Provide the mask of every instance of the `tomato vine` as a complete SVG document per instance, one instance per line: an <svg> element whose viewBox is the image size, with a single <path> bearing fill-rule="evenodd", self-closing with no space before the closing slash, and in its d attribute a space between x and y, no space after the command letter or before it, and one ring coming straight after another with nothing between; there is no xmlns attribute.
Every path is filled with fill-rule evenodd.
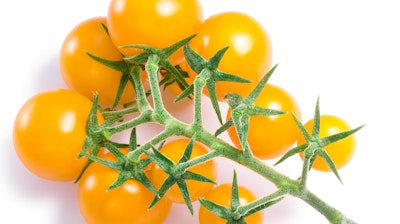
<svg viewBox="0 0 400 224"><path fill-rule="evenodd" d="M74 140L74 154L69 154L67 163L65 158L52 158L53 164L71 164L70 158L77 155L80 169L72 174L79 187L80 210L88 223L130 222L141 223L152 222L161 223L172 203L185 203L190 213L194 212L192 203L198 200L201 205L200 223L210 220L207 216L217 216L226 223L259 223L262 218L258 217L256 222L249 220L282 200L288 195L299 198L320 212L331 223L356 223L311 192L307 186L308 174L312 168L330 171L342 182L338 170L348 163L355 148L354 134L364 126L352 129L342 120L320 114L319 98L316 104L314 118L303 126L300 110L290 94L268 83L278 65L271 66L270 42L267 34L260 25L249 16L241 13L221 13L200 24L203 16L198 1L186 1L188 7L197 13L184 29L187 36L168 34L168 40L157 42L160 36L147 43L129 36L133 31L148 32L126 17L133 8L131 4L124 9L123 18L115 14L117 1L111 1L108 18L99 17L84 22L68 36L61 52L61 69L66 81L75 92L70 90L58 98L50 98L34 105L36 98L32 98L21 110L15 122L14 135L15 148L24 164L36 174L52 180L71 180L71 173L66 178L59 174L65 167L50 167L46 164L36 163L32 157L32 130L36 131L44 116L52 116L45 121L57 124L65 120L67 110L79 112L79 121L75 121L76 115L71 115L79 137ZM255 172L275 185L277 191L256 199L240 185L234 172L232 184L228 184L230 204L219 204L211 192L219 190L213 160L218 157L227 158ZM188 123L177 119L166 108L161 89L174 84L180 88L175 102L187 98L193 101L193 121ZM237 53L234 40L228 39L246 28L232 26L231 18L244 20L254 28L259 45L250 47L248 54L240 55L238 65L231 57ZM51 130L38 133L35 140L42 143L37 151L44 154L55 155L59 144L70 146L72 139L62 139L66 127L53 126L49 129L63 129L58 132ZM300 155L304 162L299 179L292 179L267 164L263 160L280 157L276 165L295 155ZM205 97L209 98L221 127L213 134L204 125L203 104ZM137 128L148 123L157 123L164 129L147 141L139 144L137 140ZM72 55L68 55L68 46L72 37L81 38L82 26L92 35L101 38L99 46L86 39ZM143 212L138 219L122 209L129 206L124 197L130 198L129 202L143 201L136 209ZM229 23L228 36L212 36L210 30L220 28ZM116 142L114 136L125 131L129 132L129 142ZM224 123L220 108L221 103L229 104L229 112ZM104 204L94 206L86 201L99 196L104 197ZM113 52L115 57L108 58L96 50L104 45L106 51ZM222 132L228 132L234 145L219 137ZM163 24L173 24L177 17L164 17ZM120 210L114 210L105 203L121 203ZM54 102L76 102L68 108ZM102 74L109 71L118 74L110 79ZM78 68L73 64L84 57L84 64ZM129 186L143 193L130 194ZM242 204L241 196L253 199ZM93 72L89 78L80 80L84 75ZM154 2L143 5L136 1L131 1L143 7ZM335 125L337 131L326 131ZM205 46L216 40L209 49ZM37 111L32 111L33 106L40 107ZM143 36L156 34L142 32ZM92 85L101 79L101 85ZM109 210L103 213L103 205ZM238 86L244 89L235 92ZM297 143L293 149L287 147ZM271 117L271 123L264 120ZM207 43L202 42L207 35ZM82 113L88 116L83 120ZM242 45L244 39L238 38ZM147 206L151 211L146 214ZM246 77L246 72L253 73ZM51 92L42 95L55 94Z"/></svg>

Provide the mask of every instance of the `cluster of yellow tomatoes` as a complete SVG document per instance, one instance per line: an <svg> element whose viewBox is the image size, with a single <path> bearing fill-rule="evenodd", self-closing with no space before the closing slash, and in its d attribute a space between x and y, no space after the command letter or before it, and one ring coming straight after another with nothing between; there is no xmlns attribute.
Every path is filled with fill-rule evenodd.
<svg viewBox="0 0 400 224"><path fill-rule="evenodd" d="M267 32L257 21L247 14L236 12L224 12L204 18L202 7L199 0L111 0L107 16L87 19L76 26L66 37L60 51L60 69L63 79L70 89L48 90L34 96L23 105L15 120L14 133L14 143L17 154L24 165L33 173L43 178L54 181L71 181L75 180L87 162L87 158L76 159L81 149L86 136L86 122L92 103L94 91L99 94L99 105L108 106L113 104L121 78L121 71L108 67L89 57L87 53L112 61L123 61L125 56L132 56L142 52L137 49L120 47L133 44L142 44L160 48L165 48L187 37L197 34L189 43L195 51L207 60L225 46L229 46L218 67L220 71L239 76L252 82L249 83L216 82L217 98L222 104L227 93L234 92L246 97L259 81L272 67L272 45ZM78 184L78 197L81 213L87 223L95 224L162 223L167 216L172 203L185 203L177 186L172 187L162 199L151 210L146 209L155 195L135 179L129 180L120 187L109 191L106 190L118 177L118 172L104 165L93 163L84 173ZM288 112L287 114L267 117L251 116L248 138L249 145L254 155L262 159L273 159L283 155L297 142L304 142L291 113L301 118L300 108L293 97L285 89L268 83L254 104L258 106ZM201 197L229 206L231 184L214 185L210 183L201 183L188 181L188 188L193 201ZM350 137L342 141L328 146L327 150L338 168L344 167L350 159L354 150L354 138ZM322 115L321 120L321 137L350 129L346 122L335 116ZM176 139L165 144L160 151L174 162L178 162L189 140L185 139ZM197 74L188 66L181 48L169 58L173 65L179 66L188 73L187 82L192 83ZM212 160L192 168L190 170L216 181L216 163ZM146 169L146 174L156 187L160 187L167 176L157 165L151 164ZM215 215L202 207L199 212L200 223L225 223ZM135 99L135 91L131 85L127 85L122 95L120 103L126 103ZM253 201L257 197L241 185L239 191L242 203ZM211 150L196 141L192 154L193 158L206 153ZM241 148L235 129L230 127L228 133L237 149ZM259 211L246 219L247 223L261 223L263 218ZM329 168L322 159L317 158L313 167L326 172ZM116 157L106 152L100 152L99 156L114 162ZM178 95L181 91L175 83L166 88ZM311 133L313 120L304 125ZM226 119L230 118L232 110L229 110ZM143 71L143 82L147 74Z"/></svg>

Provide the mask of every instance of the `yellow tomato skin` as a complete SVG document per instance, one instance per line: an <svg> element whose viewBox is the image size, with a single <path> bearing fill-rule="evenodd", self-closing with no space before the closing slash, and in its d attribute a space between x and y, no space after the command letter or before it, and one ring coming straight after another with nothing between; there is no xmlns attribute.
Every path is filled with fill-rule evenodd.
<svg viewBox="0 0 400 224"><path fill-rule="evenodd" d="M284 89L276 85L267 84L255 102L255 105L260 107L278 110L284 112L286 114L270 116L251 116L250 121L248 135L248 142L253 153L257 157L264 160L277 158L287 152L296 142L300 132L291 114L293 112L301 120L301 110L293 96ZM228 134L235 146L242 149L234 125L228 129ZM231 109L228 109L227 120L231 118Z"/></svg>
<svg viewBox="0 0 400 224"><path fill-rule="evenodd" d="M355 152L356 146L356 139L354 135L351 135L346 138L339 141L326 146L324 148L327 152L335 164L336 168L340 169L346 166L351 160ZM321 138L336 134L342 132L351 130L350 125L346 121L339 117L332 115L320 115L320 136ZM313 164L312 168L316 170L327 172L331 170L325 161L320 157L318 155ZM311 134L313 127L314 121L313 119L304 124L307 131ZM300 134L298 142L298 145L305 144L305 139ZM304 160L304 153L299 153L300 157Z"/></svg>
<svg viewBox="0 0 400 224"><path fill-rule="evenodd" d="M177 139L167 143L160 149L161 154L162 153L172 161L176 163L181 158L184 151L186 147L189 142L189 139L183 138L181 139ZM187 180L186 183L187 183L191 199L191 201L196 201L198 197L201 197L207 194L212 188L214 184L206 182L200 182L192 180ZM189 171L200 174L214 181L216 180L217 176L217 168L216 163L213 159L204 163L195 166L188 169ZM159 188L167 177L167 174L157 165L153 164L150 173L150 177L153 182L155 186ZM172 201L176 203L184 203L184 200L180 191L177 185L175 185L167 191L166 196ZM196 158L207 153L208 149L200 143L195 142L192 153L190 159Z"/></svg>
<svg viewBox="0 0 400 224"><path fill-rule="evenodd" d="M113 104L118 88L122 74L121 72L108 67L93 59L86 54L89 53L102 58L113 61L122 61L122 56L102 26L107 24L106 17L95 17L86 20L80 23L73 28L66 37L63 42L60 52L59 64L62 77L69 88L76 90L90 99L92 99L95 92L99 93L99 103L103 105L109 106ZM122 95L120 103L126 103L135 100L135 93L133 87L128 82L128 84Z"/></svg>
<svg viewBox="0 0 400 224"><path fill-rule="evenodd" d="M205 199L206 199L223 206L230 207L231 205L231 199L232 185L227 183L226 184L222 184L214 188L210 193L206 195ZM199 224L225 224L226 220L220 218L213 213L202 206L201 206L199 210ZM254 193L245 187L239 185L239 197L240 205L245 205L257 199ZM263 224L264 215L262 211L260 211L249 216L244 219L249 224Z"/></svg>
<svg viewBox="0 0 400 224"><path fill-rule="evenodd" d="M151 192L142 184L136 180L130 179L121 186L108 191L107 188L118 178L119 172L98 163L93 163L86 171L78 183L78 203L80 211L87 224L108 224L112 223L125 224L161 224L167 216L170 210L172 203L165 198L161 199L155 206L150 209L148 207L156 195ZM102 155L104 160L115 161L114 156L110 153Z"/></svg>
<svg viewBox="0 0 400 224"><path fill-rule="evenodd" d="M39 93L31 97L20 109L15 119L13 131L13 139L16 153L21 161L29 171L42 178L54 181L72 181L76 179L87 160L84 158L76 159L81 150L86 134L86 124L92 102L84 96L72 90L58 89L60 90L50 90ZM100 122L103 117L99 117Z"/></svg>
<svg viewBox="0 0 400 224"><path fill-rule="evenodd" d="M219 101L223 101L226 94L235 92L244 97L246 97L254 87L259 80L272 68L272 46L269 35L262 25L253 18L246 14L238 12L224 12L210 16L203 22L196 37L190 41L191 48L208 60L219 50L227 46L229 47L225 53L219 65L218 70L242 77L252 82L252 83L217 82L216 90ZM194 80L195 74L192 70L189 74ZM207 91L204 93L208 95Z"/></svg>
<svg viewBox="0 0 400 224"><path fill-rule="evenodd" d="M197 0L112 0L109 6L107 19L111 38L116 46L122 46L136 44L143 44L152 46L158 48L165 48L179 41L196 33L204 18L201 3ZM183 61L183 50L181 49L170 57L171 62L176 65ZM125 56L132 56L142 52L137 49L129 48L118 48Z"/></svg>

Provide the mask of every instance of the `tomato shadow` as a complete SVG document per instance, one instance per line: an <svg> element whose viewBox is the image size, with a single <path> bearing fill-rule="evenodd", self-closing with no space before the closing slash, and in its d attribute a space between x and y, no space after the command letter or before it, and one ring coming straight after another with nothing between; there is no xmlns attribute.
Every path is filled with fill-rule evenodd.
<svg viewBox="0 0 400 224"><path fill-rule="evenodd" d="M77 186L71 182L54 182L45 180L38 177L31 173L25 168L16 155L12 141L12 137L10 133L6 133L1 140L3 146L2 161L0 164L0 168L3 173L3 185L13 194L6 196L13 200L26 201L27 203L41 204L44 202L53 206L58 214L52 214L50 217L54 219L50 223L65 224L77 224L84 223L80 215L76 199L77 190ZM47 221L50 218L46 217ZM11 128L6 130L12 130Z"/></svg>
<svg viewBox="0 0 400 224"><path fill-rule="evenodd" d="M42 61L44 61L42 66L38 69L37 73L35 73L35 79L34 79L32 84L32 88L34 88L34 91L37 92L49 89L65 88L69 88L68 87L63 80L60 72L58 59L58 55L51 55L50 57L45 60Z"/></svg>
<svg viewBox="0 0 400 224"><path fill-rule="evenodd" d="M200 202L196 201L192 203L194 212L193 216L185 204L178 204L174 203L172 206L168 216L167 217L163 222L163 224L174 224L187 223L194 224L198 223L198 211L200 207Z"/></svg>

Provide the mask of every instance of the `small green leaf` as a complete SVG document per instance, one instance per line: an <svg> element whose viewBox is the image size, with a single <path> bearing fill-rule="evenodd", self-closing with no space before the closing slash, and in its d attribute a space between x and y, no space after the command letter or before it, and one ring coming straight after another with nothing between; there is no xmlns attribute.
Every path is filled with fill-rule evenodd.
<svg viewBox="0 0 400 224"><path fill-rule="evenodd" d="M134 64L142 64L146 63L149 57L154 54L153 51L146 51L144 52L134 56L128 56L124 57L124 60L127 62ZM122 48L134 47L136 45L130 45L128 46L123 46Z"/></svg>
<svg viewBox="0 0 400 224"><path fill-rule="evenodd" d="M326 137L320 139L320 143L322 146L326 146L332 143L336 142L345 138L352 135L353 134L358 131L365 126L363 125L354 129L347 131L339 133Z"/></svg>
<svg viewBox="0 0 400 224"><path fill-rule="evenodd" d="M180 95L178 95L174 101L177 102L178 102L183 99L191 95L194 91L194 85L191 85L183 91L182 92Z"/></svg>
<svg viewBox="0 0 400 224"><path fill-rule="evenodd" d="M216 184L216 182L215 181L204 176L196 173L194 173L190 171L186 171L182 176L183 179L188 179L197 181L202 182L206 182L214 184Z"/></svg>
<svg viewBox="0 0 400 224"><path fill-rule="evenodd" d="M102 28L103 28L106 33L108 37L110 37L108 29L106 25L107 24L101 23Z"/></svg>
<svg viewBox="0 0 400 224"><path fill-rule="evenodd" d="M169 159L156 149L153 147L152 147L153 149L151 153L148 149L144 151L147 156L153 161L163 170L167 173L170 174L172 171L174 166L175 166L174 162Z"/></svg>
<svg viewBox="0 0 400 224"><path fill-rule="evenodd" d="M286 153L274 164L275 166L279 164L288 158L299 153L303 151L307 148L309 144L307 143L305 143L290 150Z"/></svg>
<svg viewBox="0 0 400 224"><path fill-rule="evenodd" d="M88 52L86 52L87 55L93 59L104 65L117 71L122 72L125 70L126 66L126 62L122 60L123 61L113 61L102 58L92 54Z"/></svg>
<svg viewBox="0 0 400 224"><path fill-rule="evenodd" d="M122 152L121 153L117 147L110 143L106 143L105 145L108 150L117 158L117 161L124 162L128 159L126 157Z"/></svg>
<svg viewBox="0 0 400 224"><path fill-rule="evenodd" d="M240 206L239 191L237 179L237 175L235 170L232 183L231 196L231 209L232 211L236 211L239 206Z"/></svg>
<svg viewBox="0 0 400 224"><path fill-rule="evenodd" d="M121 170L121 163L117 162L110 161L108 160L102 159L94 155L89 154L85 154L86 157L90 160L111 168L115 170Z"/></svg>
<svg viewBox="0 0 400 224"><path fill-rule="evenodd" d="M185 180L181 179L178 179L177 182L177 184L179 188L185 203L189 210L192 215L193 215L193 206L191 200L189 191L186 183Z"/></svg>
<svg viewBox="0 0 400 224"><path fill-rule="evenodd" d="M256 86L252 91L247 98L248 101L252 103L256 102L255 101L258 97L262 91L265 87L270 77L273 73L278 65L278 64L276 65L270 69L270 71L260 80Z"/></svg>
<svg viewBox="0 0 400 224"><path fill-rule="evenodd" d="M213 107L217 115L218 120L220 123L220 124L224 123L222 121L222 117L221 113L217 96L216 89L216 84L213 80L212 82L208 81L207 81L206 85L208 89L210 99Z"/></svg>
<svg viewBox="0 0 400 224"><path fill-rule="evenodd" d="M247 112L249 116L268 116L281 115L286 113L286 112L275 110L267 108L264 108L252 105L248 107Z"/></svg>
<svg viewBox="0 0 400 224"><path fill-rule="evenodd" d="M219 135L228 129L233 125L233 123L232 119L230 119L225 123L221 126L221 127L217 129L214 135L217 136Z"/></svg>
<svg viewBox="0 0 400 224"><path fill-rule="evenodd" d="M148 208L151 209L166 193L176 182L176 179L172 176L168 176L164 181L162 185L158 191L158 196L157 194L151 203Z"/></svg>
<svg viewBox="0 0 400 224"><path fill-rule="evenodd" d="M134 172L133 177L143 184L143 185L153 193L156 195L158 195L158 192L155 187L142 170L139 171L141 172Z"/></svg>
<svg viewBox="0 0 400 224"><path fill-rule="evenodd" d="M279 198L271 201L269 201L257 207L250 210L246 211L243 213L243 217L246 217L258 212L272 206L272 205L276 204L282 200L284 198L282 197Z"/></svg>
<svg viewBox="0 0 400 224"><path fill-rule="evenodd" d="M336 167L333 161L330 157L328 153L327 153L325 149L321 148L322 149L318 150L317 151L318 156L322 157L326 163L327 163L329 167L339 180L342 184L344 184L343 183L340 177Z"/></svg>
<svg viewBox="0 0 400 224"><path fill-rule="evenodd" d="M179 86L182 86L183 89L185 89L189 86L187 82L184 77L174 65L168 60L161 60L160 63L161 66L169 71L174 77Z"/></svg>
<svg viewBox="0 0 400 224"><path fill-rule="evenodd" d="M292 116L295 121L295 122L302 134L306 141L306 142L310 142L312 139L311 135L308 132L304 126L294 113L292 111Z"/></svg>
<svg viewBox="0 0 400 224"><path fill-rule="evenodd" d="M199 201L202 206L213 213L219 217L223 219L229 220L230 218L231 213L231 209L224 206L222 206L213 202L212 201L200 198L199 197Z"/></svg>
<svg viewBox="0 0 400 224"><path fill-rule="evenodd" d="M248 80L238 76L226 73L219 71L218 71L215 76L215 81L235 82L240 83L249 83L252 82Z"/></svg>
<svg viewBox="0 0 400 224"><path fill-rule="evenodd" d="M163 53L164 54L166 58L170 57L172 54L182 47L187 46L187 45L190 41L191 40L197 35L195 34L181 40L170 46L166 48L162 49Z"/></svg>
<svg viewBox="0 0 400 224"><path fill-rule="evenodd" d="M127 181L131 178L131 176L130 172L125 171L121 171L116 181L107 188L107 191L109 191L113 189L117 188L121 186Z"/></svg>
<svg viewBox="0 0 400 224"><path fill-rule="evenodd" d="M205 68L206 60L200 55L192 49L190 45L186 45L185 47L184 45L184 54L190 68L198 74L200 74L203 69Z"/></svg>
<svg viewBox="0 0 400 224"><path fill-rule="evenodd" d="M149 45L143 44L132 44L130 45L124 45L119 47L122 48L133 48L142 50L146 52L150 52L153 53L157 51L157 49Z"/></svg>
<svg viewBox="0 0 400 224"><path fill-rule="evenodd" d="M122 96L123 92L129 81L130 77L130 75L126 72L122 72L122 76L121 76L119 84L115 98L113 103L112 108L115 109L118 105Z"/></svg>
<svg viewBox="0 0 400 224"><path fill-rule="evenodd" d="M185 148L184 152L182 156L178 162L178 163L182 163L188 161L190 159L194 145L195 139L195 135L193 135L193 136L190 140L188 144Z"/></svg>
<svg viewBox="0 0 400 224"><path fill-rule="evenodd" d="M319 139L320 133L320 116L319 101L319 97L318 97L315 109L314 118L313 128L312 135L315 139Z"/></svg>
<svg viewBox="0 0 400 224"><path fill-rule="evenodd" d="M227 46L223 48L218 51L217 52L214 56L211 57L209 61L209 66L207 67L211 70L217 70L218 66L220 62L223 57L223 56L228 48L228 46Z"/></svg>

